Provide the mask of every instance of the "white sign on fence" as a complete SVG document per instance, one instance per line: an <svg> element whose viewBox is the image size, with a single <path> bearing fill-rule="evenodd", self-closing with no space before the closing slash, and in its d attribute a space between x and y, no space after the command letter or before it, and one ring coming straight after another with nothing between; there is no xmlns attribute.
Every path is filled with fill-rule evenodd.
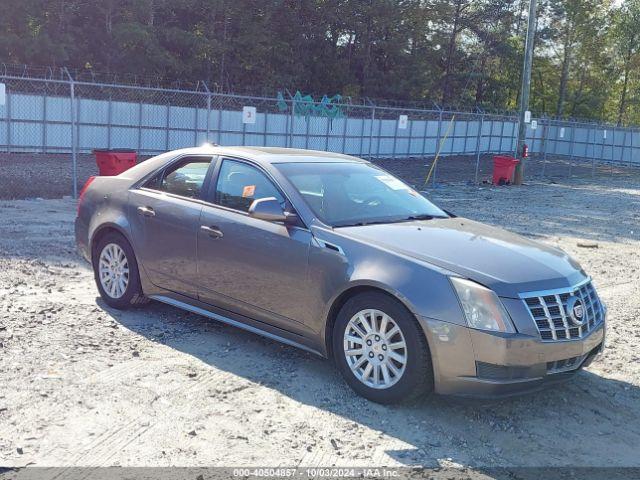
<svg viewBox="0 0 640 480"><path fill-rule="evenodd" d="M399 116L398 125L398 129L407 129L408 125L408 116L406 115L401 115Z"/></svg>
<svg viewBox="0 0 640 480"><path fill-rule="evenodd" d="M531 123L531 129L535 131L537 129L538 125L536 120L533 120Z"/></svg>
<svg viewBox="0 0 640 480"><path fill-rule="evenodd" d="M528 124L529 123L531 122L531 111L525 111L524 122Z"/></svg>
<svg viewBox="0 0 640 480"><path fill-rule="evenodd" d="M4 83L0 83L0 105L5 105L6 101L6 88Z"/></svg>
<svg viewBox="0 0 640 480"><path fill-rule="evenodd" d="M606 141L607 137L607 130L604 130L603 133L603 139L605 139Z"/></svg>
<svg viewBox="0 0 640 480"><path fill-rule="evenodd" d="M254 124L256 123L256 119L257 113L256 107L250 106L244 106L243 109L242 115L242 119L244 124Z"/></svg>
<svg viewBox="0 0 640 480"><path fill-rule="evenodd" d="M565 134L565 129L566 128L562 127L561 126L559 134L560 138L564 138Z"/></svg>

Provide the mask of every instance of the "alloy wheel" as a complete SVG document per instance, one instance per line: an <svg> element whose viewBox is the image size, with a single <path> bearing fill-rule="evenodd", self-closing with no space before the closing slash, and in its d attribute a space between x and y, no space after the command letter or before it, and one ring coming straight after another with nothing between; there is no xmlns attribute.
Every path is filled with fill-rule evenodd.
<svg viewBox="0 0 640 480"><path fill-rule="evenodd" d="M123 249L118 245L114 243L109 243L103 249L99 258L99 277L101 285L106 293L112 298L116 299L120 298L125 294L129 281L129 267L126 255Z"/></svg>
<svg viewBox="0 0 640 480"><path fill-rule="evenodd" d="M349 322L344 332L344 355L352 372L358 380L370 388L379 389L386 389L392 387L401 379L407 364L407 347L404 336L399 326L390 316L379 310L373 309L367 309L356 313Z"/></svg>

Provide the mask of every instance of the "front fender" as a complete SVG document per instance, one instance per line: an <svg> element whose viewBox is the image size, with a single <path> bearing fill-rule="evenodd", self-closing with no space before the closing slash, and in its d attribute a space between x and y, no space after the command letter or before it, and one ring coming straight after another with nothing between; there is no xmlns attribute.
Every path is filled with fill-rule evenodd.
<svg viewBox="0 0 640 480"><path fill-rule="evenodd" d="M322 314L321 322L316 331L323 332L325 338L337 309L349 295L365 288L378 289L396 298L406 306L418 319L427 318L466 327L466 321L453 288L449 280L449 272L442 269L402 255L337 234L332 230L320 229L313 231L315 238L320 238L319 245L311 249L309 260L310 283L318 286L320 307ZM339 247L338 250L324 247L326 243Z"/></svg>

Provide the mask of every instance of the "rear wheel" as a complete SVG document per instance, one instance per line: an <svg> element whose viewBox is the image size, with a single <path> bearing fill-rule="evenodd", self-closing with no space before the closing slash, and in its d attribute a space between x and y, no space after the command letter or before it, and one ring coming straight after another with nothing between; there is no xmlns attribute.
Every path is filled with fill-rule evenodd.
<svg viewBox="0 0 640 480"><path fill-rule="evenodd" d="M359 394L370 400L385 404L412 401L433 391L433 376L430 353L424 335L412 314L398 301L382 293L371 292L357 295L347 301L338 314L333 334L333 350L336 363L348 384Z"/></svg>
<svg viewBox="0 0 640 480"><path fill-rule="evenodd" d="M97 243L93 257L93 267L95 280L102 299L112 308L123 309L148 302L142 291L136 259L129 242L119 233L111 232L102 237Z"/></svg>

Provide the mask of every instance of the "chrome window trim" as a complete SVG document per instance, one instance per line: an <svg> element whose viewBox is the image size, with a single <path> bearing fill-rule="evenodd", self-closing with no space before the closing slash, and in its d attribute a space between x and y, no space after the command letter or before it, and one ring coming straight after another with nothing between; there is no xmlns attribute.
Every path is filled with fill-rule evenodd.
<svg viewBox="0 0 640 480"><path fill-rule="evenodd" d="M151 178L175 164L186 158L192 157L196 158L200 157L209 158L211 161L210 170L217 162L219 155L212 153L211 154L199 153L189 154L185 153L174 157L165 164L149 173L133 184L129 189L144 189L148 191L163 193L169 193L159 190L155 190L144 186ZM191 199L193 197L184 197L172 194L180 198Z"/></svg>
<svg viewBox="0 0 640 480"><path fill-rule="evenodd" d="M248 213L226 207L203 200L195 198L182 196L166 192L143 187L135 189L137 190L155 194L161 196L165 196L193 203L198 204L204 207L211 207L233 213L242 215L246 217L251 217ZM305 226L294 225L290 225L286 227L289 228L305 231L310 233L310 229ZM282 222L275 222L259 219L255 219L273 224L284 225Z"/></svg>
<svg viewBox="0 0 640 480"><path fill-rule="evenodd" d="M202 157L211 158L211 164L210 168L215 168L209 180L210 188L216 188L218 171L224 159L236 160L245 162L259 169L277 188L286 200L295 208L295 204L291 201L289 197L271 175L258 165L250 160L232 156L224 156L217 154L183 154L170 160L167 164L153 171L131 186L129 190L138 190L165 196L198 204L203 206L212 207L249 217L251 216L246 212L221 205L199 198L187 197L164 191L145 187L144 184L159 173L185 158L192 157ZM297 215L303 225L291 225L287 228L293 228L311 233L309 228L301 217ZM259 219L268 223L281 225L281 222L275 222Z"/></svg>

